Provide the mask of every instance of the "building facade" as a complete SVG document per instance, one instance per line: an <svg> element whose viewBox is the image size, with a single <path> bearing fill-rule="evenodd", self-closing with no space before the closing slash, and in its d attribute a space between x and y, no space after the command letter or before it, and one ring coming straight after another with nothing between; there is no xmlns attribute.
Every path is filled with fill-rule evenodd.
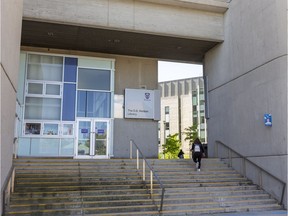
<svg viewBox="0 0 288 216"><path fill-rule="evenodd" d="M161 153L162 146L165 142L165 138L169 135L177 133L179 134L179 139L181 142L181 147L185 154L189 154L191 146L189 146L189 141L185 141L185 135L183 134L185 129L193 125L197 125L198 136L203 143L207 143L207 130L205 114L205 109L204 80L201 76L196 78L192 78L179 80L168 81L164 82L160 82L158 86L161 93L161 120L159 123L159 148Z"/></svg>
<svg viewBox="0 0 288 216"><path fill-rule="evenodd" d="M130 127L136 127L135 132L140 127L132 124L141 123L142 127L150 127L150 140L145 140L153 144L149 146L143 144L143 151L151 157L157 157L157 121L140 118L131 119L124 115L124 96L126 88L137 89L144 85L151 90L142 89L143 93L147 91L152 91L155 81L147 80L140 83L131 85L120 82L115 83L115 79L120 79L123 75L120 69L122 60L129 57L114 58L95 57L87 56L71 55L49 52L38 52L22 51L20 57L19 83L17 94L17 143L15 152L17 156L52 157L97 158L129 157L129 143L130 139L141 145L144 141L140 139L137 133L129 134L123 138L122 134L128 131L118 131L122 126L115 126L129 123ZM145 71L156 74L157 61L130 57L130 61L134 60L133 64L138 65L145 64ZM140 70L144 77L145 72ZM132 64L130 69L134 70Z"/></svg>
<svg viewBox="0 0 288 216"><path fill-rule="evenodd" d="M287 185L287 115L287 25L287 0L255 0L251 1L235 0L191 0L187 1L139 0L116 1L110 0L56 0L52 1L38 0L1 0L0 33L1 93L1 141L0 145L1 185L1 194L3 195L11 178L13 169L12 160L14 154L20 149L21 154L38 152L44 155L48 152L69 154L73 153L83 157L98 149L87 145L87 130L98 136L93 142L101 145L107 141L105 137L105 128L113 127L107 137L113 137L113 145L106 146L107 157L127 157L129 153L129 139L137 139L143 153L156 158L158 151L158 122L154 119L124 119L121 111L116 115L115 110L122 110L126 88L154 90L158 88L157 77L157 60L168 60L203 64L204 74L207 79L207 103L209 108L206 112L208 131L209 157L218 156L217 147L222 143L248 159L270 175L265 175L250 164L246 166L246 176L254 181L261 175L262 187L272 194L276 199L281 200L282 183L273 179L271 175L283 181ZM108 73L113 76L113 66L101 68L98 62L103 60L114 64L114 85L107 89L101 89L78 85L82 74L91 70L102 71L104 75L103 80L107 81ZM114 101L110 103L110 117L103 118L104 112L87 121L90 115L95 115L95 106L89 106L90 96L95 99L99 93L111 96ZM44 68L59 68L62 63L62 71L49 76L35 79L34 69L43 64ZM67 60L75 63L77 58L77 69L82 70L79 75L66 77ZM71 102L70 94L75 95L75 121L71 121L71 115L63 112ZM46 63L36 59L40 56L51 56L54 67ZM82 96L88 100L83 106L76 115L77 103ZM266 126L263 119L266 114L272 116L272 125ZM235 159L232 165L240 171L243 162ZM83 136L82 144L75 142L79 129ZM15 114L20 125L18 131L14 134ZM287 186L282 197L287 209ZM88 58L93 58L92 67L83 63ZM102 120L100 130L96 130L97 120ZM25 147L31 145L29 152L21 148L22 143ZM89 125L82 130L80 122ZM26 76L19 76L20 67ZM47 143L47 139L51 139L53 148ZM3 196L1 196L0 207L2 211ZM74 138L74 150L70 147ZM73 126L73 136L69 134ZM29 64L34 67L25 69ZM42 148L33 148L36 144ZM17 104L17 112L15 102L17 97ZM36 54L35 58L29 54ZM41 145L46 142L45 148ZM46 112L41 112L40 107Z"/></svg>

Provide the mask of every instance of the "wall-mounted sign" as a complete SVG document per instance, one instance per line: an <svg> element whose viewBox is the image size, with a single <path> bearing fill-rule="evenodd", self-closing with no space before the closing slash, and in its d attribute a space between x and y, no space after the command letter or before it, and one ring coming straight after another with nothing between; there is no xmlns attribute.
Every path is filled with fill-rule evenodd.
<svg viewBox="0 0 288 216"><path fill-rule="evenodd" d="M149 119L160 120L160 94L159 90L134 89L125 89L125 118L147 119Z"/></svg>
<svg viewBox="0 0 288 216"><path fill-rule="evenodd" d="M88 129L84 128L82 128L81 131L81 133L88 133Z"/></svg>
<svg viewBox="0 0 288 216"><path fill-rule="evenodd" d="M96 133L100 135L103 135L105 132L105 130L103 129L97 129Z"/></svg>
<svg viewBox="0 0 288 216"><path fill-rule="evenodd" d="M272 115L270 114L264 114L264 122L265 126L272 126Z"/></svg>

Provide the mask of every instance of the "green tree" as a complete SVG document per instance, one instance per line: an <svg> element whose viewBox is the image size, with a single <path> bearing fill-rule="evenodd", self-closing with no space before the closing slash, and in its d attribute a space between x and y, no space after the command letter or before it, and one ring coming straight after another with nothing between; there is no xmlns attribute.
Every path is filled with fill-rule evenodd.
<svg viewBox="0 0 288 216"><path fill-rule="evenodd" d="M178 137L178 133L175 134L171 135L169 135L166 139L166 143L162 145L163 149L164 158L167 159L171 159L178 158L178 154L181 146L181 143Z"/></svg>
<svg viewBox="0 0 288 216"><path fill-rule="evenodd" d="M184 140L187 141L187 140L189 141L189 145L192 145L194 140L198 137L198 126L199 125L195 124L189 127L185 128L183 133L185 136Z"/></svg>

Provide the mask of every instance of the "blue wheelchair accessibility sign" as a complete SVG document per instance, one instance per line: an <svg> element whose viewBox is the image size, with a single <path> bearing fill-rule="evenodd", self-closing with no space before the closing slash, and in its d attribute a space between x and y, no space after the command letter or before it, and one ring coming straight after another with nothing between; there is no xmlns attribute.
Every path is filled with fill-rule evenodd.
<svg viewBox="0 0 288 216"><path fill-rule="evenodd" d="M272 126L272 115L270 114L264 114L264 122L265 126Z"/></svg>

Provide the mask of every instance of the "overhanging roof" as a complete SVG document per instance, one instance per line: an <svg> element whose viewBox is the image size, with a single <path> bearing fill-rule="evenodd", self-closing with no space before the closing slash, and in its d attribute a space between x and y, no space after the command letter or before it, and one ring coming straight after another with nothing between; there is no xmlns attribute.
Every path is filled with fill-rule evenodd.
<svg viewBox="0 0 288 216"><path fill-rule="evenodd" d="M205 53L214 46L219 42L211 41L206 41L183 38L155 35L144 33L139 33L122 31L96 28L70 25L52 23L37 21L23 20L21 46L29 46L49 48L94 52L112 54L145 57L155 58L164 60L183 61L198 63L202 62Z"/></svg>

